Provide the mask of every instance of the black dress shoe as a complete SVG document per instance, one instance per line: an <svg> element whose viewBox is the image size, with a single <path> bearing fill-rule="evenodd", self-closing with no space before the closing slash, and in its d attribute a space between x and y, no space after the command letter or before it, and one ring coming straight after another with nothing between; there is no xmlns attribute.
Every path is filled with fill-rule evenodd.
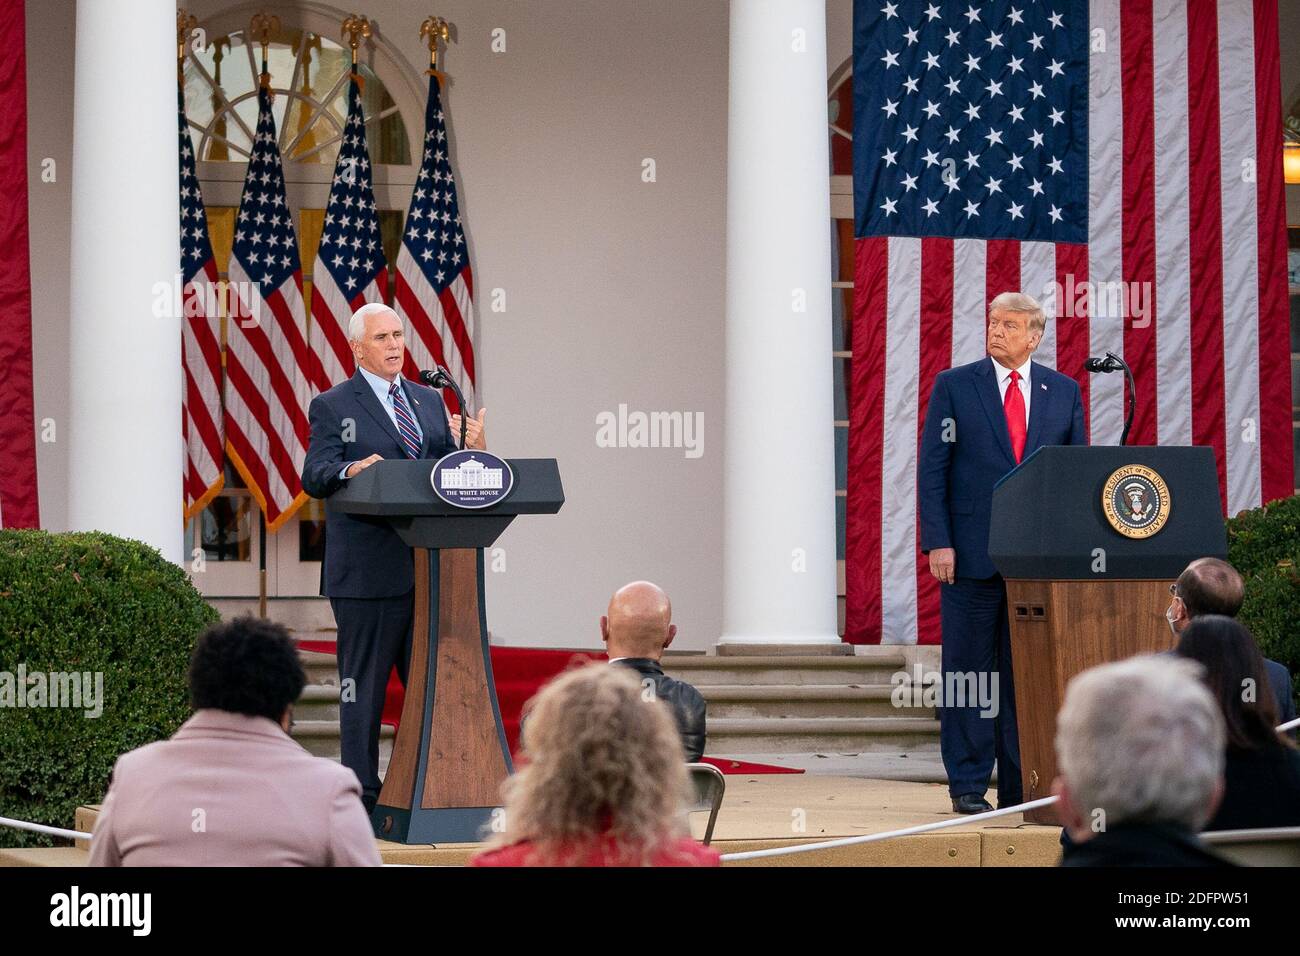
<svg viewBox="0 0 1300 956"><path fill-rule="evenodd" d="M980 795L975 793L967 793L952 799L953 812L961 814L975 814L990 811L994 808Z"/></svg>

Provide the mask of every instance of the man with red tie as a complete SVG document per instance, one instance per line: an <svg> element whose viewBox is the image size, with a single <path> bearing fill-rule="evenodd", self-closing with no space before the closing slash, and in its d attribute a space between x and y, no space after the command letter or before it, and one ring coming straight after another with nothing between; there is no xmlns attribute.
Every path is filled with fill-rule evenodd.
<svg viewBox="0 0 1300 956"><path fill-rule="evenodd" d="M955 813L976 813L991 809L984 795L996 760L999 806L1018 804L1022 797L1006 590L988 554L992 493L997 482L1040 446L1086 444L1080 389L1074 380L1030 359L1045 330L1045 316L1039 303L1028 295L1006 291L992 299L989 311L986 358L939 373L930 398L921 441L918 477L921 547L941 591L943 697L940 709L941 749Z"/></svg>

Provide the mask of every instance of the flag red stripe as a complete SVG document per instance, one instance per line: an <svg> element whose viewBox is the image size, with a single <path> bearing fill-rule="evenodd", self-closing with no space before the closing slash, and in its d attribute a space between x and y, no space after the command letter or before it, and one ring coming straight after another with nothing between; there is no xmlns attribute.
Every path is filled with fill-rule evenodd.
<svg viewBox="0 0 1300 956"><path fill-rule="evenodd" d="M243 333L246 340L267 371L271 386L284 412L292 424L295 432L305 447L309 439L310 431L309 423L290 379L294 369L281 367L270 341L260 321L255 323L250 319L234 322ZM287 326L297 332L296 325L289 314L287 303L277 290L263 298L265 307L271 311L282 331ZM308 356L304 350L300 355L291 337L287 335L291 349L301 362L308 362ZM300 364L298 371L311 379L309 367ZM228 363L227 372L229 375L229 360L234 350L228 350ZM302 343L302 336L297 334L298 342ZM244 321L249 323L245 328Z"/></svg>
<svg viewBox="0 0 1300 956"><path fill-rule="evenodd" d="M230 383L239 393L258 427L264 432L272 463L289 493L291 501L301 491L300 476L292 458L285 447L281 436L272 426L270 410L264 396L260 393L235 354L230 352L227 361L227 372ZM267 497L268 507L271 503L271 491L267 486L264 473L260 488ZM252 468L249 458L241 451L239 456ZM268 520L274 520L268 509ZM228 416L227 429L229 433L230 421Z"/></svg>
<svg viewBox="0 0 1300 956"><path fill-rule="evenodd" d="M247 473L244 477L255 496L259 494L264 505L267 522L272 523L279 517L283 509L267 492L268 478L265 464L235 419L227 418L227 443L246 469Z"/></svg>
<svg viewBox="0 0 1300 956"><path fill-rule="evenodd" d="M917 386L919 390L917 429L918 449L930 397L936 376L951 365L954 304L953 300L954 244L951 238L924 238L921 243L921 292L919 372ZM917 642L921 644L937 644L941 642L939 595L938 584L929 571L929 559L920 552L918 541L917 552Z"/></svg>
<svg viewBox="0 0 1300 956"><path fill-rule="evenodd" d="M846 513L846 642L857 644L879 643L882 630L882 600L881 509L885 491L882 487L883 409L885 382L885 340L887 315L888 239L877 237L855 240L855 300L852 319L851 395Z"/></svg>
<svg viewBox="0 0 1300 956"><path fill-rule="evenodd" d="M1057 345L1056 369L1073 378L1079 383L1086 427L1090 418L1090 378L1084 367L1090 348L1089 321L1091 304L1086 295L1088 276L1088 247L1084 244L1057 243L1056 248L1056 265L1058 294L1056 327Z"/></svg>
<svg viewBox="0 0 1300 956"><path fill-rule="evenodd" d="M473 349L464 320L452 291L452 286L448 285L439 295L445 319L459 354L466 374L472 384L476 382Z"/></svg>
<svg viewBox="0 0 1300 956"><path fill-rule="evenodd" d="M1154 84L1152 7L1149 0L1125 6L1120 55L1123 123L1122 206L1122 273L1125 285L1123 355L1132 370L1136 384L1136 410L1128 443L1148 446L1157 440L1157 335L1154 310L1155 266ZM1145 289L1151 310L1143 320L1129 314L1131 297Z"/></svg>
<svg viewBox="0 0 1300 956"><path fill-rule="evenodd" d="M186 402L185 413L198 432L203 445L217 466L217 473L212 476L213 481L220 475L220 466L222 462L222 444L219 430L212 418L203 396L189 368L183 368L186 392ZM207 482L201 490L206 490Z"/></svg>
<svg viewBox="0 0 1300 956"><path fill-rule="evenodd" d="M990 240L987 244L986 275L986 314L988 305L995 296L1003 292L1020 290L1020 259L1021 255L1020 242L1016 240Z"/></svg>
<svg viewBox="0 0 1300 956"><path fill-rule="evenodd" d="M341 318L333 315L326 300L320 289L316 288L312 297L311 310L313 320L319 328L327 344L342 369L350 376L354 370L354 361L343 325L350 320L350 315ZM364 295L360 295L361 302L353 306L354 312L364 301ZM320 362L321 375L325 375L323 362ZM347 296L342 296L343 300L347 302ZM336 383L326 383L327 387Z"/></svg>
<svg viewBox="0 0 1300 956"><path fill-rule="evenodd" d="M1188 115L1197 119L1189 124L1189 184L1196 184L1190 195L1190 293L1194 307L1191 330L1193 443L1214 447L1222 506L1226 513L1222 240L1219 71L1217 10L1214 4L1194 3L1188 5Z"/></svg>
<svg viewBox="0 0 1300 956"><path fill-rule="evenodd" d="M1291 372L1284 181L1282 171L1282 122L1280 97L1278 10L1275 0L1254 0L1256 124L1256 154L1259 165L1257 182L1259 314L1259 349L1261 501L1266 502L1294 494L1294 446L1292 418Z"/></svg>

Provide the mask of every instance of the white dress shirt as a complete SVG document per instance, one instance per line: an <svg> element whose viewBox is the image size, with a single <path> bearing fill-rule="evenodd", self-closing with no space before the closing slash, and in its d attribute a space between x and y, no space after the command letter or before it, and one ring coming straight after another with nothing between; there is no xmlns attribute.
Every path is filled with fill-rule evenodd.
<svg viewBox="0 0 1300 956"><path fill-rule="evenodd" d="M1031 359L1027 359L1022 366L1014 370L1019 373L1020 377L1018 384L1023 397L1025 412L1026 428L1029 420L1032 391L1030 385ZM1006 394L1012 370L1004 366L995 359L990 357L997 379L1000 397L1005 407Z"/></svg>
<svg viewBox="0 0 1300 956"><path fill-rule="evenodd" d="M395 428L398 427L396 412L390 392L391 383L379 376L358 365L358 370L374 392L381 405L387 413ZM413 407L410 407L412 399L405 391L402 384L403 380L400 372L395 381L399 388L403 388L403 395L407 402L413 420L416 433L423 439L422 431ZM346 481L348 470L356 461L346 463L338 476Z"/></svg>

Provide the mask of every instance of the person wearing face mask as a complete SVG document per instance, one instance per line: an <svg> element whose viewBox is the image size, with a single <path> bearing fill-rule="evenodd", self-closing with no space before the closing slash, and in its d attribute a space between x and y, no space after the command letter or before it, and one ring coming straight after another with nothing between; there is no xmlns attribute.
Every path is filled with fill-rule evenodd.
<svg viewBox="0 0 1300 956"><path fill-rule="evenodd" d="M1239 573L1227 562L1217 558L1201 558L1190 563L1175 583L1170 585L1171 601L1164 616L1176 640L1180 637L1194 619L1207 615L1220 615L1235 619L1244 599L1244 583ZM1264 657L1264 666L1275 701L1279 724L1295 720L1296 712L1290 672L1283 664Z"/></svg>

